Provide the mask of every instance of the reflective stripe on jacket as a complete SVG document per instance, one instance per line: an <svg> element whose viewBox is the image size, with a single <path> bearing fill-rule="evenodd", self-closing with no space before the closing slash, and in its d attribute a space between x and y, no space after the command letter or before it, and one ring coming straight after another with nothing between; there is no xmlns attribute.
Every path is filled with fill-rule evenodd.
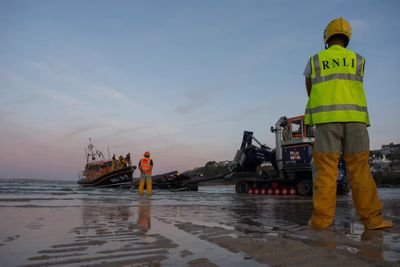
<svg viewBox="0 0 400 267"><path fill-rule="evenodd" d="M310 58L311 72L311 81L312 87L305 113L305 124L309 124L313 125L332 122L361 122L370 125L365 94L363 86L363 82L365 59L361 56L354 52L337 45L334 45L329 48L317 54Z"/></svg>
<svg viewBox="0 0 400 267"><path fill-rule="evenodd" d="M142 173L147 174L152 174L152 160L153 159L144 157L144 158L141 159L139 163L139 168Z"/></svg>

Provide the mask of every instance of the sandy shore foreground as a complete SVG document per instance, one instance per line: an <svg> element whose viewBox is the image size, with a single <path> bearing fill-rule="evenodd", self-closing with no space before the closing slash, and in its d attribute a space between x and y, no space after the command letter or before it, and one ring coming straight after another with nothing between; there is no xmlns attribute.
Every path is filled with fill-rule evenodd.
<svg viewBox="0 0 400 267"><path fill-rule="evenodd" d="M217 191L205 192L180 193L176 194L159 192L150 197L137 195L129 192L105 196L97 195L93 198L66 199L72 205L47 205L45 199L39 203L24 205L22 199L18 205L1 205L0 210L1 214L0 251L0 266L353 266L400 266L400 231L398 226L386 231L365 231L357 219L352 208L351 197L345 197L338 200L338 217L333 228L326 231L311 231L305 224L310 212L311 200L307 198L291 197L256 196L229 194L222 197ZM399 224L399 190L388 193L384 202L387 214ZM57 197L59 202L63 198Z"/></svg>

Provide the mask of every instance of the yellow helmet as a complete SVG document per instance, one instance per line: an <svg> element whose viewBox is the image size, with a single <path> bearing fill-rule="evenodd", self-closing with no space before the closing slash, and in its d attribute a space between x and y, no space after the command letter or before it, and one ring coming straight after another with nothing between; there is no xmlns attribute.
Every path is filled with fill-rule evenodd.
<svg viewBox="0 0 400 267"><path fill-rule="evenodd" d="M324 31L324 42L326 45L329 39L331 36L339 34L345 35L348 39L347 44L346 42L345 47L347 47L347 45L351 38L352 34L352 30L351 26L349 22L343 18L339 18L332 20L326 27Z"/></svg>

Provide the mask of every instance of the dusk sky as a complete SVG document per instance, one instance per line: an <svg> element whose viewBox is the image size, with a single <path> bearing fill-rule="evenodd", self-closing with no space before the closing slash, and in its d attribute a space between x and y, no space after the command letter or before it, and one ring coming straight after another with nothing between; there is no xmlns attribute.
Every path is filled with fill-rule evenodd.
<svg viewBox="0 0 400 267"><path fill-rule="evenodd" d="M295 116L304 114L307 97L302 74L308 58L324 48L322 37L325 26L334 18L343 17L349 20L353 28L353 36L348 48L356 51L366 58L365 85L371 122L370 133L371 149L379 149L383 144L400 143L400 52L400 1L365 0L361 1L338 0L324 1L253 0L131 1L43 1L0 1L0 178L32 178L76 180L78 172L83 169L86 160L84 150L90 138L107 156L107 148L118 156L130 152L135 165L146 150L150 151L154 160L156 174L174 170L183 171L203 165L208 161L232 160L241 143L243 130L252 130L259 141L275 148L274 136L269 129L282 116Z"/></svg>

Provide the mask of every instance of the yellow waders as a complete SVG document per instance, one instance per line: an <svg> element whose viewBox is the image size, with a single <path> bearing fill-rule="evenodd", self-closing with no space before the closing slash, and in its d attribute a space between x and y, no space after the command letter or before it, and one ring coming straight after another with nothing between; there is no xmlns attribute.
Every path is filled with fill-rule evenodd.
<svg viewBox="0 0 400 267"><path fill-rule="evenodd" d="M338 163L340 155L339 153L323 153L313 152L313 160L316 176L314 180L313 207L313 211L311 219L312 226L321 229L329 227L333 222L335 214L336 206L337 177L338 173Z"/></svg>
<svg viewBox="0 0 400 267"><path fill-rule="evenodd" d="M368 161L369 155L369 139L367 129L365 123L331 123L325 124L317 125L313 156L315 171L314 184L313 211L310 222L311 226L318 229L323 229L329 227L333 222L335 214L336 204L336 190L339 158L342 150L347 169L349 179L351 187L353 200L357 213L367 229L377 229L389 227L393 225L391 221L383 220L381 215L382 205L378 197L376 185L371 175Z"/></svg>
<svg viewBox="0 0 400 267"><path fill-rule="evenodd" d="M143 194L144 192L144 187L146 181L146 186L147 194L152 194L152 184L151 175L149 174L141 174L141 176L139 184L138 192L139 194Z"/></svg>

